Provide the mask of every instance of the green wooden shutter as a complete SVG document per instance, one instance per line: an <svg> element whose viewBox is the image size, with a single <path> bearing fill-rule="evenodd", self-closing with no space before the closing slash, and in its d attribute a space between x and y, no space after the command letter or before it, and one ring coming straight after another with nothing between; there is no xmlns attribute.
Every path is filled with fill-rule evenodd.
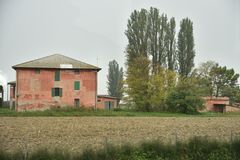
<svg viewBox="0 0 240 160"><path fill-rule="evenodd" d="M62 88L59 88L59 96L62 97Z"/></svg>
<svg viewBox="0 0 240 160"><path fill-rule="evenodd" d="M58 70L56 71L55 72L55 81L60 81L60 71Z"/></svg>
<svg viewBox="0 0 240 160"><path fill-rule="evenodd" d="M55 88L52 88L52 97L56 96L55 95Z"/></svg>
<svg viewBox="0 0 240 160"><path fill-rule="evenodd" d="M74 84L74 90L79 90L80 88L80 82L79 81L75 81Z"/></svg>

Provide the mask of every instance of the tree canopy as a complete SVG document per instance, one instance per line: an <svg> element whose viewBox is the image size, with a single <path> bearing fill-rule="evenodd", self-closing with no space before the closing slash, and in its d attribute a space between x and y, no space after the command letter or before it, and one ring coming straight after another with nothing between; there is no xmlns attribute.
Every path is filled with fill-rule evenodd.
<svg viewBox="0 0 240 160"><path fill-rule="evenodd" d="M123 68L119 68L119 65L116 60L114 60L109 62L108 75L107 77L108 81L107 83L108 93L110 96L113 96L118 98L118 100L121 100L123 95Z"/></svg>
<svg viewBox="0 0 240 160"><path fill-rule="evenodd" d="M193 28L193 23L190 19L186 18L182 20L180 24L180 30L178 34L178 42L177 49L178 47L177 56L179 66L179 70L178 71L180 75L185 76L189 76L194 66L195 48L194 50L195 43L194 45Z"/></svg>

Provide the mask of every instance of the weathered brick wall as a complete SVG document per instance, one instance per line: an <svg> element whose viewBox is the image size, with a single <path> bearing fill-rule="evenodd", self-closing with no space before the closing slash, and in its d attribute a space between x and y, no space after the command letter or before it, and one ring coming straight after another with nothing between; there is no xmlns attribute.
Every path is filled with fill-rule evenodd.
<svg viewBox="0 0 240 160"><path fill-rule="evenodd" d="M13 99L15 99L15 86L11 84L10 87L10 100Z"/></svg>
<svg viewBox="0 0 240 160"><path fill-rule="evenodd" d="M40 74L36 74L34 69L17 69L17 111L24 110L42 110L47 109L54 106L74 106L74 99L79 97L81 105L88 107L94 107L96 102L96 94L97 82L96 84L97 76L97 71L91 70L81 70L79 74L75 74L73 70L60 70L60 81L55 81L54 76L55 78L55 71L57 70L51 69L41 69ZM52 97L51 89L55 87L62 88L62 97ZM74 81L80 81L80 90L74 90Z"/></svg>
<svg viewBox="0 0 240 160"><path fill-rule="evenodd" d="M98 98L97 104L97 108L100 109L105 109L105 102L109 101L115 103L113 105L115 109L117 106L117 100L115 99L104 97L98 97L97 100Z"/></svg>
<svg viewBox="0 0 240 160"><path fill-rule="evenodd" d="M227 106L226 107L226 112L240 112L240 108L239 107Z"/></svg>

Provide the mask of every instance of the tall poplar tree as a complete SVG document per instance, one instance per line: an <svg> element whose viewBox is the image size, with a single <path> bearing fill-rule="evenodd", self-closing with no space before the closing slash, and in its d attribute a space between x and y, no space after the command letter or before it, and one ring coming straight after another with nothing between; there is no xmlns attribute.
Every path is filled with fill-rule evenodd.
<svg viewBox="0 0 240 160"><path fill-rule="evenodd" d="M125 33L128 39L128 44L126 50L127 63L126 61L127 69L127 76L126 80L128 88L127 91L129 98L135 105L140 110L147 110L148 105L147 100L148 102L147 93L148 88L147 84L149 77L149 73L148 50L148 14L147 10L143 9L139 10L141 11L136 11L132 12L132 13L129 20L128 19L127 29Z"/></svg>
<svg viewBox="0 0 240 160"><path fill-rule="evenodd" d="M123 93L123 69L118 67L120 66L119 65L116 60L114 60L109 62L108 75L107 77L108 81L107 83L108 93L111 96L113 96L118 98L118 102L122 99Z"/></svg>
<svg viewBox="0 0 240 160"><path fill-rule="evenodd" d="M158 63L158 57L159 51L158 53L159 47L159 37L160 23L161 23L160 19L159 10L151 7L148 15L148 19L149 37L149 52L152 57L152 72L155 72L156 69L155 69Z"/></svg>
<svg viewBox="0 0 240 160"><path fill-rule="evenodd" d="M168 23L167 26L167 32L165 46L166 46L166 50L167 56L166 54L167 60L167 68L170 70L175 70L176 68L177 63L176 62L176 43L175 36L176 32L175 29L176 25L175 18L172 17Z"/></svg>
<svg viewBox="0 0 240 160"><path fill-rule="evenodd" d="M166 45L165 45L167 38L167 23L168 19L166 14L162 14L160 18L160 23L159 34L158 32L159 36L159 42L158 57L157 62L158 60L158 65L161 67L166 67Z"/></svg>
<svg viewBox="0 0 240 160"><path fill-rule="evenodd" d="M134 10L131 15L129 21L128 19L127 29L125 32L126 37L127 35L128 40L128 44L126 49L127 55L127 65L133 61L134 59L135 58L141 55L142 56L147 57L148 55L147 49L148 41L148 25L147 18L148 18L147 14L147 10L143 9L142 9L139 11Z"/></svg>
<svg viewBox="0 0 240 160"><path fill-rule="evenodd" d="M150 97L157 101L157 96L152 96L151 90L156 88L157 83L162 79L157 76L163 74L162 70L168 69L173 71L177 69L181 75L188 76L191 72L194 65L195 50L194 49L193 26L192 22L188 18L182 19L180 29L178 36L178 40L176 44L176 23L174 18L168 19L167 14L160 14L159 9L151 7L149 11L145 9L141 9L140 11L134 10L128 20L127 28L125 34L128 40L128 44L126 48L126 56L127 60L126 63L127 71L126 84L129 97L131 101L142 109L149 110L148 106ZM164 85L158 85L159 92L163 89ZM147 84L151 79L151 86Z"/></svg>
<svg viewBox="0 0 240 160"><path fill-rule="evenodd" d="M177 54L178 65L179 65L178 71L181 75L186 77L189 76L194 66L194 62L195 52L194 45L193 28L193 24L191 20L187 18L184 18L180 23L180 30L178 34L178 38L177 49L178 49Z"/></svg>

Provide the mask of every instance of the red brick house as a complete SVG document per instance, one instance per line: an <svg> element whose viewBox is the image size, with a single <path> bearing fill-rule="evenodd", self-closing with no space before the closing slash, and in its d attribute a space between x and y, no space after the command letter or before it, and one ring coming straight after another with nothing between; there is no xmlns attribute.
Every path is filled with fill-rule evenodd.
<svg viewBox="0 0 240 160"><path fill-rule="evenodd" d="M16 83L9 86L15 87L9 91L15 91L15 103L14 103L16 111L29 110L42 110L47 109L51 107L76 106L77 107L81 106L90 107L96 108L97 100L97 74L101 69L95 66L58 54L56 54L49 56L27 62L13 66L16 71ZM14 92L9 94L14 95Z"/></svg>

